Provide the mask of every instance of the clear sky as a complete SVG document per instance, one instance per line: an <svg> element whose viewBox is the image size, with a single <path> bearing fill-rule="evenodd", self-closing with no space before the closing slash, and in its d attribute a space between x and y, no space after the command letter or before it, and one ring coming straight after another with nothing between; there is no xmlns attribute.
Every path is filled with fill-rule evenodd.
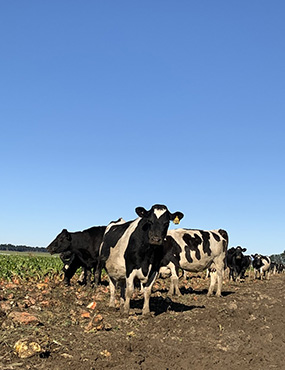
<svg viewBox="0 0 285 370"><path fill-rule="evenodd" d="M104 225L120 217L129 220L137 218L134 210L138 205L148 209L154 204L165 204L171 212L182 211L185 216L179 227L206 229L224 228L229 232L231 246L242 245L248 253L279 254L285 250L284 236L285 180L284 169L285 139L285 2L281 0L198 1L190 0L113 1L95 0L78 1L73 0L25 1L16 0L0 2L0 138L1 187L0 198L1 219L0 226L0 242L18 245L47 246L64 227L74 232L96 225Z"/></svg>

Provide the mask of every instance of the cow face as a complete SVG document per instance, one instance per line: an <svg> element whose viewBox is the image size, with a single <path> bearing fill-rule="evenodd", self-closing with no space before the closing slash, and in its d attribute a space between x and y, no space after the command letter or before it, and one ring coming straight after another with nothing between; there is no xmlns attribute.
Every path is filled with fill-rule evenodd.
<svg viewBox="0 0 285 370"><path fill-rule="evenodd" d="M262 257L261 255L257 254L251 256L254 258L253 261L253 267L258 270L259 269L263 266Z"/></svg>
<svg viewBox="0 0 285 370"><path fill-rule="evenodd" d="M48 245L47 249L51 254L58 253L62 253L67 251L70 249L72 237L70 233L65 229L63 229L61 233Z"/></svg>
<svg viewBox="0 0 285 370"><path fill-rule="evenodd" d="M241 260L243 257L243 252L247 251L246 250L246 248L243 248L239 246L237 246L235 250L235 258L239 260Z"/></svg>
<svg viewBox="0 0 285 370"><path fill-rule="evenodd" d="M137 207L135 210L139 217L141 217L143 221L142 226L143 231L147 233L148 240L149 244L156 245L162 245L163 241L166 236L170 221L179 220L179 221L185 216L180 212L170 213L165 205L155 205L148 211L141 207Z"/></svg>

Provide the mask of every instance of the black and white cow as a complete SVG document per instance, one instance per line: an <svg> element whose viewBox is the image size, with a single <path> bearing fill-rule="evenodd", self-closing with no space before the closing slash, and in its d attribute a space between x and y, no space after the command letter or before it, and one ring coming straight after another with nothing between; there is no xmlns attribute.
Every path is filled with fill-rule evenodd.
<svg viewBox="0 0 285 370"><path fill-rule="evenodd" d="M228 250L226 258L227 266L229 269L229 279L235 281L240 279L241 277L244 266L243 266L246 261L245 259L244 261L244 256L243 252L245 252L247 248L243 248L240 246L236 246L238 247L233 247ZM244 272L245 274L245 269Z"/></svg>
<svg viewBox="0 0 285 370"><path fill-rule="evenodd" d="M63 270L64 272L64 282L66 285L70 285L70 280L73 276L79 267L83 267L84 271L84 278L86 281L87 271L91 271L91 269L96 269L98 261L99 252L99 248L102 242L103 236L107 226L96 226L82 231L70 232L65 229L48 245L47 249L51 254L55 254L59 253L61 259L64 264Z"/></svg>
<svg viewBox="0 0 285 370"><path fill-rule="evenodd" d="M169 268L171 272L171 282L169 294L181 294L178 285L178 268L192 272L200 272L206 269L210 269L210 284L208 292L208 296L212 295L217 282L216 296L221 296L223 273L226 265L225 262L226 254L228 243L228 235L226 231L221 229L208 231L187 229L176 229L174 230L169 230L164 245L164 257L162 261L162 267L165 266Z"/></svg>
<svg viewBox="0 0 285 370"><path fill-rule="evenodd" d="M260 279L266 278L269 279L270 273L270 269L271 261L270 257L261 255L259 254L254 254L253 256L252 254L253 260L252 265L254 269L254 278L256 279L259 272Z"/></svg>
<svg viewBox="0 0 285 370"><path fill-rule="evenodd" d="M117 283L121 286L121 306L125 314L129 314L130 302L134 288L134 280L139 279L143 287L144 303L142 313L144 315L149 313L149 301L153 284L158 274L163 254L163 241L166 236L170 221L178 222L185 216L180 212L170 213L166 206L155 204L149 211L142 207L137 207L135 210L139 217L137 219L117 225L113 225L106 230L101 247L100 246L99 270L104 266L108 274L110 283L110 307L115 307L115 290Z"/></svg>

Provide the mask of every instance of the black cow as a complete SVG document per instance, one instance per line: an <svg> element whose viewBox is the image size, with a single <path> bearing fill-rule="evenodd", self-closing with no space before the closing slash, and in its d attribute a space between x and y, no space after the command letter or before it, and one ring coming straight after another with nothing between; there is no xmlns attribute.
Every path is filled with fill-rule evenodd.
<svg viewBox="0 0 285 370"><path fill-rule="evenodd" d="M210 269L211 275L210 286L208 292L208 296L212 295L215 286L217 282L216 296L221 296L221 293L223 274L225 267L225 260L228 243L228 235L226 231L221 229L208 231L187 229L176 229L174 230L169 230L164 245L164 257L162 261L162 267L164 266L168 267L171 272L171 282L169 294L181 294L178 285L178 268L192 272L200 272L206 269Z"/></svg>
<svg viewBox="0 0 285 370"><path fill-rule="evenodd" d="M252 263L252 261L251 256L247 255L246 255L242 257L241 266L241 270L240 277L241 279L245 279L245 273L247 269L249 269Z"/></svg>
<svg viewBox="0 0 285 370"><path fill-rule="evenodd" d="M97 267L99 252L99 248L102 241L106 226L96 226L82 231L74 232L70 232L65 229L50 243L47 249L51 254L59 253L60 257L64 264L63 270L64 272L64 282L66 285L70 285L70 280L73 276L79 267L83 267L84 271L84 278L86 281L87 272Z"/></svg>
<svg viewBox="0 0 285 370"><path fill-rule="evenodd" d="M277 266L277 273L283 273L285 271L285 267L283 263L278 263Z"/></svg>
<svg viewBox="0 0 285 370"><path fill-rule="evenodd" d="M271 261L270 266L270 273L272 273L274 275L277 273L278 263L274 262L275 261Z"/></svg>
<svg viewBox="0 0 285 370"><path fill-rule="evenodd" d="M163 241L166 236L170 221L177 223L185 216L180 212L170 213L166 206L156 204L148 211L141 207L134 209L139 217L135 220L112 226L107 229L100 248L99 271L104 265L108 274L110 282L110 307L115 307L115 290L117 282L120 286L121 290L121 306L125 314L129 314L130 302L134 287L134 280L138 279L143 286L144 302L142 313L144 315L149 313L149 302L152 286L158 274L163 254Z"/></svg>
<svg viewBox="0 0 285 370"><path fill-rule="evenodd" d="M243 265L242 260L243 262L244 257L243 252L245 252L247 248L243 248L240 246L236 246L238 247L233 247L228 250L227 253L226 259L227 265L230 271L229 272L229 278L231 281L231 278L235 281L240 279L242 273Z"/></svg>
<svg viewBox="0 0 285 370"><path fill-rule="evenodd" d="M266 278L269 279L270 274L270 270L271 260L268 256L264 256L260 254L254 254L253 256L252 254L253 260L252 265L254 269L254 278L256 279L259 272L260 279Z"/></svg>

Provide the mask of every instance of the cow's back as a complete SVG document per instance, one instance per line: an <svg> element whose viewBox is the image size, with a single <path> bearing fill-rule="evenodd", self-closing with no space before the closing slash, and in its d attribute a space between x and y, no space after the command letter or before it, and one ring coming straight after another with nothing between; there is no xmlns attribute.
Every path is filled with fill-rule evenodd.
<svg viewBox="0 0 285 370"><path fill-rule="evenodd" d="M97 253L99 252L100 245L101 245L106 228L106 226L100 226L96 227L92 227L83 231L82 234L86 236L89 241L88 246L90 248Z"/></svg>

